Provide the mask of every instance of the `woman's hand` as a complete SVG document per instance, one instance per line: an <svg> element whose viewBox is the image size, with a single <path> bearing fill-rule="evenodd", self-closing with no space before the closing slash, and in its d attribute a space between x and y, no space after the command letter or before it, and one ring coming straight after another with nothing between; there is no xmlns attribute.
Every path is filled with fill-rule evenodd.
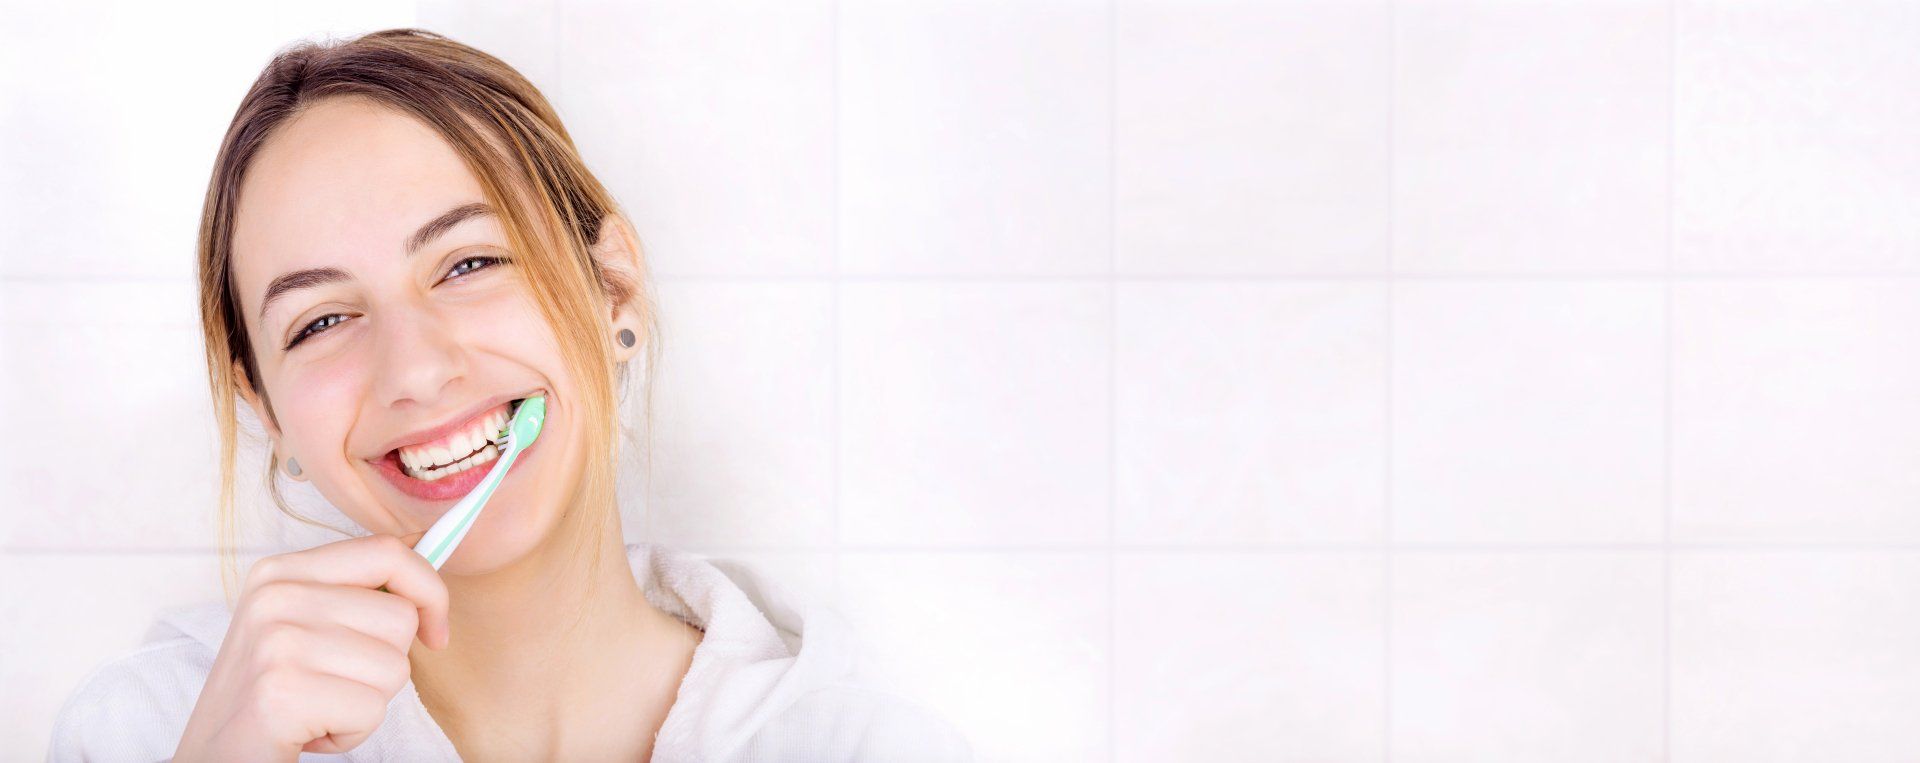
<svg viewBox="0 0 1920 763"><path fill-rule="evenodd" d="M394 535L371 535L260 559L250 570L229 627L175 754L177 760L254 760L297 761L300 752L339 753L358 746L383 722L388 702L410 679L409 649L416 639L434 649L444 648L448 638L448 593L443 580L427 561Z"/></svg>

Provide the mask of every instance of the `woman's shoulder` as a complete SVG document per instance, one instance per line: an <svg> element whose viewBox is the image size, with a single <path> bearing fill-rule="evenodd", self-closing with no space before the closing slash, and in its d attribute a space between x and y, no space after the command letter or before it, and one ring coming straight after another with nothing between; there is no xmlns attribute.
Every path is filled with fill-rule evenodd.
<svg viewBox="0 0 1920 763"><path fill-rule="evenodd" d="M811 651L816 664L831 664L824 678L796 697L772 726L771 734L807 733L822 741L821 759L862 761L871 760L972 761L974 755L965 736L946 717L901 689L896 676L881 669L875 645L835 607L825 604L808 607L799 656L804 660Z"/></svg>
<svg viewBox="0 0 1920 763"><path fill-rule="evenodd" d="M47 760L51 763L70 761L155 760L171 758L217 653L217 640L209 645L203 636L211 621L224 622L225 604L215 603L168 610L158 616L143 643L105 660L84 676L56 714Z"/></svg>
<svg viewBox="0 0 1920 763"><path fill-rule="evenodd" d="M907 760L949 762L972 761L974 756L969 740L945 716L898 688L893 675L879 670L873 645L836 607L821 602L805 606L795 658L782 682L802 687L778 713L754 734L739 760L791 759L797 756L815 760Z"/></svg>
<svg viewBox="0 0 1920 763"><path fill-rule="evenodd" d="M750 564L720 557L701 558L670 546L634 546L632 553L650 599L667 611L702 626L705 632L656 746L655 760L888 760L971 761L973 755L965 737L940 715L896 689L889 676L874 671L872 644L834 605L796 593Z"/></svg>

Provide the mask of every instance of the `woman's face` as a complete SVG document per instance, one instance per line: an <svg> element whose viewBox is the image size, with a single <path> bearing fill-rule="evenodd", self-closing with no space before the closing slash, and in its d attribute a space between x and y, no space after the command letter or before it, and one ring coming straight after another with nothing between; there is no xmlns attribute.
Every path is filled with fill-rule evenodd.
<svg viewBox="0 0 1920 763"><path fill-rule="evenodd" d="M332 98L314 105L271 137L248 169L237 208L232 268L249 337L273 419L250 394L248 402L275 438L280 458L296 458L304 474L337 509L371 532L416 539L487 471L496 452L480 442L506 418L510 401L545 394L548 414L541 435L518 459L445 570L476 575L507 565L540 545L559 523L583 458L568 404L574 389L551 328L539 313L497 218L486 211L482 189L449 144L411 117L361 98Z"/></svg>

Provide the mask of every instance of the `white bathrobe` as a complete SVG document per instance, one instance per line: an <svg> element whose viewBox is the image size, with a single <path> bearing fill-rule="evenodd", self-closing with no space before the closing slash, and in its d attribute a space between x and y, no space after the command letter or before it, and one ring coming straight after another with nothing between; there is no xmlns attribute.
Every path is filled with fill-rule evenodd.
<svg viewBox="0 0 1920 763"><path fill-rule="evenodd" d="M653 761L971 761L968 741L941 716L872 680L862 664L859 638L837 611L819 605L801 614L783 590L742 565L645 542L626 546L629 560L647 598L659 608L705 631L654 743ZM51 763L165 760L173 755L232 617L223 601L162 611L140 647L105 663L88 675L58 713L48 758ZM455 761L458 755L409 682L390 701L384 722L361 745L343 754L301 753L301 761Z"/></svg>

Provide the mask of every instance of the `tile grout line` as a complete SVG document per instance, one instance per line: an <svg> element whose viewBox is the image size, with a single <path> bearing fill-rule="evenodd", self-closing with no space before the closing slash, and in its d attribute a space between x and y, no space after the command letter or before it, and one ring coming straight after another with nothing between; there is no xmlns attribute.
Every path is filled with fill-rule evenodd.
<svg viewBox="0 0 1920 763"><path fill-rule="evenodd" d="M1669 125L1666 179L1668 198L1666 270L1669 277L1663 283L1664 314L1663 319L1663 502L1661 555L1662 567L1661 621L1662 641L1661 666L1661 760L1672 760L1672 651L1673 569L1672 564L1673 486L1673 413L1672 394L1675 352L1673 339L1674 305L1675 223L1677 205L1674 178L1675 155L1677 151L1678 3L1674 0L1667 2L1669 42Z"/></svg>
<svg viewBox="0 0 1920 763"><path fill-rule="evenodd" d="M662 273L657 276L661 281L698 283L773 282L809 283L834 280L875 283L955 282L998 283L1073 283L1100 284L1111 280L1123 283L1204 283L1225 284L1283 282L1509 281L1527 282L1640 281L1662 283L1672 280L1709 281L1753 281L1825 279L1838 280L1920 280L1920 271L1896 270L1795 270L1761 271L1699 270L1606 271L1574 270L1556 272L1464 270L1452 271L1416 271L1391 271L1224 273L1168 272L1097 272L1044 274L951 272L943 273L801 273L769 274L705 273ZM166 277L143 278L38 276L0 276L0 282L169 282L187 285L187 279Z"/></svg>
<svg viewBox="0 0 1920 763"><path fill-rule="evenodd" d="M1394 0L1386 0L1387 104L1385 208L1384 222L1386 247L1384 269L1389 275L1385 288L1383 356L1384 360L1384 401L1382 525L1381 537L1382 593L1382 758L1390 763L1393 757L1393 602L1394 586L1393 513L1394 357L1396 282L1392 277L1395 266L1395 228L1394 221L1396 114L1395 108L1397 15Z"/></svg>
<svg viewBox="0 0 1920 763"><path fill-rule="evenodd" d="M818 554L840 551L860 553L979 554L1101 554L1111 550L1115 555L1226 554L1281 556L1310 556L1379 554L1384 550L1397 554L1487 554L1672 552L1748 554L1920 554L1920 542L1813 542L1797 543L1729 542L1508 543L1397 543L1384 546L1378 542L1173 544L1059 543L1018 545L998 544L752 544L681 542L669 541L677 547L716 553ZM189 545L163 546L112 545L90 546L54 545L0 545L0 555L24 556L91 555L189 555L218 553L218 547ZM290 545L241 547L239 553L278 553L296 549Z"/></svg>
<svg viewBox="0 0 1920 763"><path fill-rule="evenodd" d="M1107 361L1108 369L1108 504L1106 542L1107 614L1107 743L1109 760L1118 760L1117 731L1117 579L1115 545L1117 541L1117 441L1118 431L1117 408L1117 335L1118 331L1117 256L1117 33L1118 0L1109 0L1107 7L1108 44L1107 57L1108 90L1107 97L1108 119L1107 141L1109 238L1107 283L1108 311Z"/></svg>
<svg viewBox="0 0 1920 763"><path fill-rule="evenodd" d="M829 81L830 125L832 166L829 171L832 205L829 252L834 276L829 286L829 329L828 356L831 396L830 405L832 444L830 460L831 476L829 481L832 573L830 589L833 607L842 608L842 581L841 476L843 428L841 415L840 292L842 201L840 191L840 35L839 0L832 0L829 7L829 41L830 68Z"/></svg>
<svg viewBox="0 0 1920 763"><path fill-rule="evenodd" d="M1889 270L1834 271L1808 270L1750 271L1674 271L1670 272L1610 271L1524 272L1516 271L1416 271L1404 272L1172 273L993 274L955 273L882 274L872 273L802 273L766 274L654 272L656 283L903 283L928 282L951 283L1067 283L1103 284L1110 280L1122 283L1200 283L1204 284L1353 282L1490 281L1525 282L1644 281L1658 284L1677 281L1895 280L1920 280L1920 271ZM193 284L189 276L74 274L0 274L0 285L79 284L110 286L165 284L186 288Z"/></svg>

